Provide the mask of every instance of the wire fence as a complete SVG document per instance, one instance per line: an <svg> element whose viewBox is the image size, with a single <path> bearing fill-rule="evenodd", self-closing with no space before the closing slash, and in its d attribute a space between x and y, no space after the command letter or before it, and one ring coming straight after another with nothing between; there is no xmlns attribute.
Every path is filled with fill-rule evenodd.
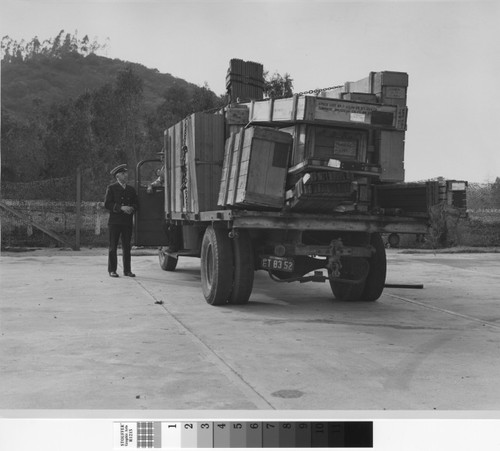
<svg viewBox="0 0 500 451"><path fill-rule="evenodd" d="M2 182L1 189L1 201L5 208L0 208L2 221L1 248L31 246L60 246L69 245L74 248L80 244L84 246L107 246L107 213L104 208L104 198L106 186L112 181L105 175L98 181L87 172L82 170L81 177L73 176L37 181L17 183L11 182Z"/></svg>
<svg viewBox="0 0 500 451"><path fill-rule="evenodd" d="M24 246L62 246L42 229L53 231L67 243L75 243L77 231L77 176L73 176L25 183L1 182L1 203L10 209L0 208L2 222L1 234L2 248ZM425 240L420 237L408 236L400 244L404 247L494 246L500 246L500 183L470 183L467 188L467 214L451 209L436 210L432 216L431 229ZM98 179L90 173L83 171L81 176L79 237L82 246L107 246L107 214L103 204L106 186L112 181L107 174L100 175Z"/></svg>

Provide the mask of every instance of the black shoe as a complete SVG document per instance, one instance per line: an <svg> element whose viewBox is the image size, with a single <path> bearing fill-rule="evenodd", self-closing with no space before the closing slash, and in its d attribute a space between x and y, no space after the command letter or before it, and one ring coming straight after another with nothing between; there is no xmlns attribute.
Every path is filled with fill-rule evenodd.
<svg viewBox="0 0 500 451"><path fill-rule="evenodd" d="M124 272L124 276L133 277L135 277L135 274L131 272Z"/></svg>
<svg viewBox="0 0 500 451"><path fill-rule="evenodd" d="M109 272L109 276L115 278L119 277L119 275L115 272Z"/></svg>

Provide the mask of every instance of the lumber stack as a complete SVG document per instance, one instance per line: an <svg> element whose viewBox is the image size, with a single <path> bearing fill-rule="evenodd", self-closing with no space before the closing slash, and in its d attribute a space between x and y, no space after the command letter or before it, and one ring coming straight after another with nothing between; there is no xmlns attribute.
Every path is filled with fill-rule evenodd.
<svg viewBox="0 0 500 451"><path fill-rule="evenodd" d="M263 70L262 64L248 61L244 61L240 59L231 59L226 78L226 86L231 102L234 102L239 100L257 100L263 98L264 83Z"/></svg>

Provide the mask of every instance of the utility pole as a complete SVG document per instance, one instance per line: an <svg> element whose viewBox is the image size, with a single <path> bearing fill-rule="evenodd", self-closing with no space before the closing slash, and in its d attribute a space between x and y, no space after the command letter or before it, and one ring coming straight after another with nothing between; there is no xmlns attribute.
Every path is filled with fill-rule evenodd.
<svg viewBox="0 0 500 451"><path fill-rule="evenodd" d="M76 207L75 230L75 250L80 250L80 242L81 220L81 167L78 165L76 175Z"/></svg>

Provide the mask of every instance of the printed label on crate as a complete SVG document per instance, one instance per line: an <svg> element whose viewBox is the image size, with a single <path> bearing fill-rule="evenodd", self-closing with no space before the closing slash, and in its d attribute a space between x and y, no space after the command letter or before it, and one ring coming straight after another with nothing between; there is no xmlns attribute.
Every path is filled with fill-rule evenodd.
<svg viewBox="0 0 500 451"><path fill-rule="evenodd" d="M353 122L361 122L361 123L365 122L366 116L365 114L361 113L351 113L350 116L350 120Z"/></svg>
<svg viewBox="0 0 500 451"><path fill-rule="evenodd" d="M349 140L334 140L334 155L341 157L347 157L356 158L357 154L357 142Z"/></svg>
<svg viewBox="0 0 500 451"><path fill-rule="evenodd" d="M328 162L328 166L334 168L340 168L341 166L341 162L339 160L333 159L329 159Z"/></svg>
<svg viewBox="0 0 500 451"><path fill-rule="evenodd" d="M404 99L406 96L406 88L402 87L385 86L383 89L384 89L384 91L385 97L389 98L400 99Z"/></svg>
<svg viewBox="0 0 500 451"><path fill-rule="evenodd" d="M341 101L321 100L317 99L316 108L317 112L321 112L327 114L333 112L341 113L345 113L368 114L372 112L377 111L377 105L372 105L366 104L345 102Z"/></svg>

